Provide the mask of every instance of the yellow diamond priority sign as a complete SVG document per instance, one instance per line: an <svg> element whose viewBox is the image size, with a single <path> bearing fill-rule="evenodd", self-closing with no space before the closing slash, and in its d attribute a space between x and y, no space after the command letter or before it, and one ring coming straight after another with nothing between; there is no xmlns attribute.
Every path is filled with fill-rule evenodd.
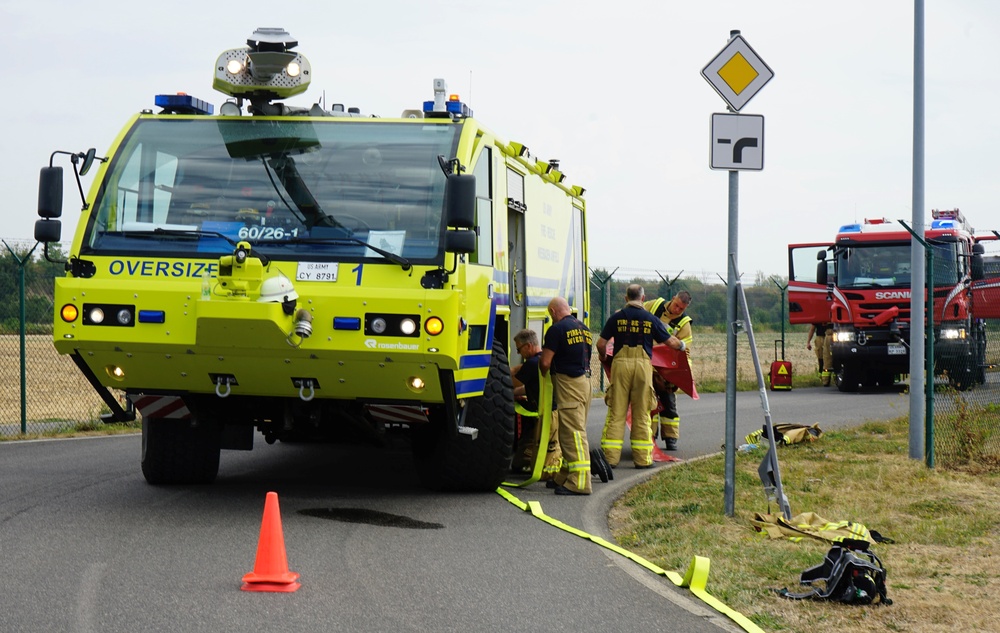
<svg viewBox="0 0 1000 633"><path fill-rule="evenodd" d="M774 76L773 72L749 45L741 35L736 35L712 61L702 70L702 74L732 109L737 112Z"/></svg>

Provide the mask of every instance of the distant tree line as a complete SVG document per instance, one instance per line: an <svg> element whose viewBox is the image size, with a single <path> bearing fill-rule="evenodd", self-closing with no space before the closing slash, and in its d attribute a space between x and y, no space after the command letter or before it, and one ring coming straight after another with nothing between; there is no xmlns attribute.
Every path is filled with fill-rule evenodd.
<svg viewBox="0 0 1000 633"><path fill-rule="evenodd" d="M0 333L13 334L20 331L19 282L20 269L23 265L25 282L25 314L28 333L51 332L53 312L54 279L65 274L64 265L47 261L43 256L43 247L40 243L32 252L30 241L0 244ZM609 271L595 268L591 273L590 315L592 328L599 329L608 316L623 305L626 287L633 282L644 286L648 298L660 296L668 299L683 289L691 293L693 302L688 311L695 325L726 331L727 291L722 279L716 284L708 284L694 277L673 279L653 278L609 279ZM752 282L743 281L754 330L780 330L783 314L787 330L787 297L778 286L786 287L787 279L777 276L767 276L758 271ZM50 250L51 259L60 260L65 258L58 245L51 245ZM605 314L604 305L611 311ZM605 305L605 293L609 296Z"/></svg>
<svg viewBox="0 0 1000 633"><path fill-rule="evenodd" d="M623 306L627 286L633 283L641 284L644 288L648 299L658 297L671 298L681 290L686 290L692 294L692 303L687 312L692 318L695 326L709 327L721 332L726 331L727 287L722 279L716 284L708 284L696 278L665 279L660 277L652 278L610 279L606 269L593 269L591 273L590 303L591 327L598 330L610 314ZM752 281L743 280L743 286L754 329L776 331L782 329L782 320L786 330L793 329L788 324L787 289L787 278L758 272ZM604 305L610 305L610 313L605 313ZM605 304L605 292L609 298L609 303ZM807 326L794 326L797 331ZM742 315L738 309L737 317L743 319Z"/></svg>

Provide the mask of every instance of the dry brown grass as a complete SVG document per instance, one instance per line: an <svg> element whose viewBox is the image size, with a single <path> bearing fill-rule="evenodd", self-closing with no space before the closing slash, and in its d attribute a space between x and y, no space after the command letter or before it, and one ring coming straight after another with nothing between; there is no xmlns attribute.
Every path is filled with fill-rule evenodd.
<svg viewBox="0 0 1000 633"><path fill-rule="evenodd" d="M29 422L57 420L86 421L95 418L102 409L103 402L69 357L60 355L56 352L50 335L31 335L26 337L26 417ZM726 334L705 330L695 332L692 350L692 364L696 385L724 384L726 371ZM0 424L17 424L20 420L20 345L18 336L0 336L0 379L7 388L0 392ZM786 333L785 358L793 363L793 378L815 375L816 358L813 352L805 349L805 333ZM755 374L746 334L737 336L737 380L741 382L755 381ZM775 355L774 340L781 337L779 333L764 332L757 334L758 352L765 376ZM593 383L595 391L600 391L600 377L597 357L593 355Z"/></svg>
<svg viewBox="0 0 1000 633"><path fill-rule="evenodd" d="M805 349L806 333L785 333L785 358L781 358L781 342L777 343L777 359L775 341L780 341L780 332L755 332L755 338L759 360L763 374L767 376L772 360L786 360L792 363L793 380L798 376L815 376L817 371L817 361L814 351ZM694 343L692 347L692 366L696 383L707 383L711 381L724 381L726 373L726 334L712 331L704 331L694 333ZM756 381L756 375L748 338L745 334L739 334L736 339L737 343L737 381Z"/></svg>
<svg viewBox="0 0 1000 633"><path fill-rule="evenodd" d="M26 337L25 345L26 405L26 418L29 423L54 420L83 421L92 419L98 415L103 402L69 357L60 355L55 349L50 335L31 335ZM0 424L19 424L21 417L20 341L18 336L0 336L0 382L7 387L0 392Z"/></svg>
<svg viewBox="0 0 1000 633"><path fill-rule="evenodd" d="M887 569L888 596L894 603L886 606L857 606L815 601L793 601L779 597L773 589L803 592L809 588L798 584L800 572L821 562L829 546L818 541L767 540L754 533L749 522L755 512L767 512L756 470L764 451L737 456L735 517L725 517L721 511L723 458L715 457L664 469L649 481L627 492L608 519L617 542L664 568L683 571L694 554L711 559L708 591L768 631L808 631L812 633L840 633L844 631L908 631L918 633L1000 630L1000 605L994 597L1000 562L995 546L1000 535L1000 477L995 470L972 473L932 469L907 457L908 425L903 417L889 423L867 423L860 428L826 433L817 443L779 448L784 487L794 513L812 511L831 521L856 520L896 541L873 546Z"/></svg>
<svg viewBox="0 0 1000 633"><path fill-rule="evenodd" d="M726 375L726 355L727 347L726 334L706 329L695 329L692 350L692 371L696 384L701 391L720 391L724 386ZM818 384L817 363L815 352L805 348L806 332L785 333L785 358L792 363L793 384L798 385L807 380L812 384ZM742 333L737 335L737 363L736 378L738 384L756 383L756 375L747 335ZM767 377L772 361L776 360L775 351L775 340L780 340L780 332L755 332L759 360L763 374ZM595 392L600 391L599 365L596 352L592 358L592 381ZM781 356L781 342L777 346L777 356Z"/></svg>

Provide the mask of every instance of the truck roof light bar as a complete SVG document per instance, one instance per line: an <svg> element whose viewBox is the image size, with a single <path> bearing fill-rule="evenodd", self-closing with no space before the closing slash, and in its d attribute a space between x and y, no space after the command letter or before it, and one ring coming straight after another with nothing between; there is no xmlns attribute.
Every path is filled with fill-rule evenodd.
<svg viewBox="0 0 1000 633"><path fill-rule="evenodd" d="M214 105L212 104L184 93L178 93L176 94L161 94L155 96L155 105L163 109L162 113L169 114L181 114L212 115L214 111Z"/></svg>

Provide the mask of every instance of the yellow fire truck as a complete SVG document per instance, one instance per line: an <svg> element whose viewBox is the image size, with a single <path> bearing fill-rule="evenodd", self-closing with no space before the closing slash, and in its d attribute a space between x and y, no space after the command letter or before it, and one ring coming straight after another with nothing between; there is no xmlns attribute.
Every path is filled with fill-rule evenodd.
<svg viewBox="0 0 1000 633"><path fill-rule="evenodd" d="M421 478L431 488L492 491L509 472L514 435L514 411L508 360L514 333L528 327L543 335L548 300L562 295L586 323L588 302L584 188L566 183L557 161L536 160L525 145L503 140L474 120L471 110L438 79L433 81L433 98L393 119L363 116L357 108L287 105L280 100L305 92L313 69L284 29L255 30L245 46L225 51L215 63L213 87L230 97L214 115L214 105L185 94L155 96L159 113L144 109L128 122L103 159L90 152L55 152L41 174L35 238L48 246L60 240L63 176L55 157L68 154L84 205L62 277L56 280L54 342L59 352L70 356L101 395L117 421L142 413L142 473L151 484L208 483L217 477L221 449L252 449L255 429L268 441L385 441L390 434L409 433ZM97 167L90 193L84 197L80 176ZM124 391L131 403L123 407L108 388Z"/></svg>

